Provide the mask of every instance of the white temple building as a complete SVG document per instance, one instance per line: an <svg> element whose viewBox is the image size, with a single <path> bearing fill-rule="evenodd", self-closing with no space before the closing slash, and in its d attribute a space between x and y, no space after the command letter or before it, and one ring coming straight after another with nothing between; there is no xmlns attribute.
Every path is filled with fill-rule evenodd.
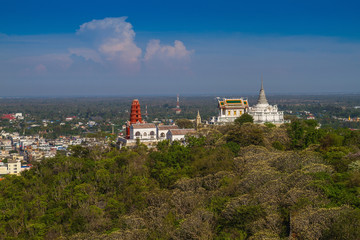
<svg viewBox="0 0 360 240"><path fill-rule="evenodd" d="M120 147L125 146L131 147L136 146L139 142L149 147L153 147L157 142L164 140L169 140L170 142L177 141L184 141L186 134L194 135L197 131L194 129L181 129L176 125L157 125L157 126L153 123L137 123L135 124L131 124L130 129L130 134L129 138L118 137L118 140Z"/></svg>
<svg viewBox="0 0 360 240"><path fill-rule="evenodd" d="M283 111L278 111L278 109L277 105L269 105L269 104L266 98L265 93L263 86L263 80L261 80L261 87L257 104L254 106L249 108L249 110L248 114L250 114L253 118L255 123L261 124L266 123L272 123L277 125L285 123L284 116Z"/></svg>
<svg viewBox="0 0 360 240"><path fill-rule="evenodd" d="M247 98L233 98L229 99L225 98L222 99L218 98L218 105L219 113L218 117L213 117L210 121L211 124L224 124L234 122L234 120L242 115L247 112L249 107Z"/></svg>

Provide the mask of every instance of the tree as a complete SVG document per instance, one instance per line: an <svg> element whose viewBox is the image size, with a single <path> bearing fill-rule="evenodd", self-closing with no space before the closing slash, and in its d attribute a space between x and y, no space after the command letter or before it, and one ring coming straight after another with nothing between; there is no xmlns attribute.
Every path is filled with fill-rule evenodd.
<svg viewBox="0 0 360 240"><path fill-rule="evenodd" d="M334 222L328 229L329 230L325 231L324 236L320 239L350 239L348 240L356 239L360 239L360 209L356 209L354 210L349 210L344 213L337 219Z"/></svg>
<svg viewBox="0 0 360 240"><path fill-rule="evenodd" d="M240 125L240 126L243 125L243 124L248 122L253 123L253 118L250 114L246 113L242 115L236 119L235 118L235 122L234 120L235 124Z"/></svg>
<svg viewBox="0 0 360 240"><path fill-rule="evenodd" d="M241 148L242 147L252 145L264 145L264 136L263 131L260 126L255 124L250 123L246 123L241 126L237 126L230 130L227 135L226 140L228 142L233 142L239 144Z"/></svg>
<svg viewBox="0 0 360 240"><path fill-rule="evenodd" d="M175 121L177 122L176 123L179 127L180 128L194 128L194 123L191 121L187 119L179 119Z"/></svg>

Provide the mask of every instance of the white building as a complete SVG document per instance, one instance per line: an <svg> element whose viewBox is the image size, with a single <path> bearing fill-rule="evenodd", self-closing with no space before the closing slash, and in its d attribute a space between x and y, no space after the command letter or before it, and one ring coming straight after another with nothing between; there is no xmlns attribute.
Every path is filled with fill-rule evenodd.
<svg viewBox="0 0 360 240"><path fill-rule="evenodd" d="M20 160L8 160L8 162L6 163L0 162L0 176L3 175L11 174L18 175L23 171L27 170L31 168L30 166L22 166Z"/></svg>
<svg viewBox="0 0 360 240"><path fill-rule="evenodd" d="M8 172L10 174L16 174L18 175L21 171L21 161L19 160L9 160L7 164Z"/></svg>
<svg viewBox="0 0 360 240"><path fill-rule="evenodd" d="M3 175L9 174L8 173L8 169L6 164L2 162L0 162L0 176Z"/></svg>
<svg viewBox="0 0 360 240"><path fill-rule="evenodd" d="M249 107L248 102L248 100L243 98L234 98L230 99L225 98L221 99L218 99L218 103L219 113L218 117L213 117L211 121L211 123L216 124L221 124L234 122L234 120L242 115L247 112Z"/></svg>
<svg viewBox="0 0 360 240"><path fill-rule="evenodd" d="M250 108L248 113L253 117L254 121L254 123L262 124L267 122L269 123L278 124L282 124L285 122L284 117L283 111L278 111L277 105L269 105L269 104L266 98L265 93L263 86L263 79L261 82L261 87L258 101L256 105Z"/></svg>
<svg viewBox="0 0 360 240"><path fill-rule="evenodd" d="M195 129L180 129L175 125L161 125L157 126L153 123L138 123L130 125L130 138L128 139L120 137L118 140L120 142L120 146L136 146L137 142L140 140L141 143L146 145L150 147L154 146L158 142L164 140L177 141L175 140L183 141L186 134L191 133L196 133Z"/></svg>
<svg viewBox="0 0 360 240"><path fill-rule="evenodd" d="M22 113L15 113L15 115L14 115L17 119L22 120L24 119L24 117Z"/></svg>
<svg viewBox="0 0 360 240"><path fill-rule="evenodd" d="M156 140L157 138L157 136L156 131L157 133L156 125L152 123L139 123L135 124L132 124L130 127L130 139L139 139Z"/></svg>
<svg viewBox="0 0 360 240"><path fill-rule="evenodd" d="M160 140L165 140L166 138L166 136L169 130L179 129L177 125L161 125L157 126L157 138Z"/></svg>
<svg viewBox="0 0 360 240"><path fill-rule="evenodd" d="M172 129L167 132L167 139L171 141L171 142L176 141L184 141L187 134L195 134L196 132L196 130L194 129Z"/></svg>

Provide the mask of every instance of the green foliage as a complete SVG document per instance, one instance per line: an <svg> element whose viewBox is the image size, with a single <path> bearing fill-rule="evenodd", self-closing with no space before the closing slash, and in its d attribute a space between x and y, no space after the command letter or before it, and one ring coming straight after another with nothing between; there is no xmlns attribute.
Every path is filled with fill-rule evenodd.
<svg viewBox="0 0 360 240"><path fill-rule="evenodd" d="M201 137L190 136L186 137L186 143L189 148L200 147L204 147L206 143L206 139L203 135L202 137Z"/></svg>
<svg viewBox="0 0 360 240"><path fill-rule="evenodd" d="M327 230L325 230L323 235L321 239L326 240L340 239L355 240L360 239L360 209L356 209L352 210L349 210L340 215L340 217L335 220Z"/></svg>
<svg viewBox="0 0 360 240"><path fill-rule="evenodd" d="M210 202L208 208L211 211L217 214L219 214L223 211L225 207L227 202L228 202L230 198L228 197L224 197L214 196L214 197L210 199Z"/></svg>
<svg viewBox="0 0 360 240"><path fill-rule="evenodd" d="M176 125L180 126L178 127L181 128L194 128L194 122L191 121L187 119L180 119L176 120Z"/></svg>
<svg viewBox="0 0 360 240"><path fill-rule="evenodd" d="M331 175L327 173L321 173L321 172L314 175L317 179L311 184L316 188L323 192L331 202L331 204L335 206L348 205L359 208L360 206L360 200L358 197L358 193L356 189L348 186L348 182L350 175L346 173L342 174Z"/></svg>
<svg viewBox="0 0 360 240"><path fill-rule="evenodd" d="M243 114L234 121L235 124L240 126L244 124L245 123L253 123L253 118L250 114L246 113Z"/></svg>
<svg viewBox="0 0 360 240"><path fill-rule="evenodd" d="M229 148L235 155L240 151L240 146L239 144L235 142L230 141L226 143L225 146Z"/></svg>
<svg viewBox="0 0 360 240"><path fill-rule="evenodd" d="M175 181L182 177L187 175L190 171L190 167L189 164L191 160L191 157L189 149L177 142L174 142L174 144L170 145L166 142L161 142L158 148L163 151L157 151L150 153L149 158L149 166L151 170L151 176L159 182L161 187L168 187L172 185Z"/></svg>
<svg viewBox="0 0 360 240"><path fill-rule="evenodd" d="M348 165L351 163L351 159L345 157L350 151L348 148L344 147L333 147L327 150L324 154L324 159L336 169L337 171L342 172L346 171L348 169Z"/></svg>
<svg viewBox="0 0 360 240"><path fill-rule="evenodd" d="M315 128L319 125L318 124L315 120L297 120L299 119L292 121L288 129L288 134L291 139L291 148L294 149L303 149L311 145L312 144L319 144L320 140L323 136L323 134L322 130Z"/></svg>
<svg viewBox="0 0 360 240"><path fill-rule="evenodd" d="M291 227L303 239L309 239L313 236L320 236L324 239L340 239L342 235L348 239L358 239L360 179L360 156L358 145L357 133L343 129L316 129L317 124L313 121L293 121L286 129L245 123L240 126L235 124L203 130L201 138L187 137L185 145L163 141L158 143L156 148L148 148L141 144L132 149L86 148L82 146L71 146L71 156L60 155L35 164L33 168L19 176L8 175L0 183L0 239L102 239L106 238L143 239L243 239L265 237L280 239L289 237ZM292 142L290 149L286 142L290 138Z"/></svg>
<svg viewBox="0 0 360 240"><path fill-rule="evenodd" d="M250 225L255 221L261 218L265 217L265 215L266 215L264 210L261 206L257 205L243 205L238 207L234 210L234 211L230 216L222 217L220 218L218 227L217 227L220 233L227 233L229 228L230 229L237 229L241 230L241 233L249 233Z"/></svg>
<svg viewBox="0 0 360 240"><path fill-rule="evenodd" d="M278 141L276 141L272 143L272 147L273 147L278 150L282 150L281 151L285 150L285 146L281 143Z"/></svg>
<svg viewBox="0 0 360 240"><path fill-rule="evenodd" d="M220 147L213 149L198 149L191 153L192 157L191 170L191 175L195 176L200 175L206 175L211 173L215 173L222 170L226 171L227 170L231 170L233 165L233 159L234 155L232 151L227 147Z"/></svg>
<svg viewBox="0 0 360 240"><path fill-rule="evenodd" d="M344 141L344 137L336 134L334 133L329 133L321 139L321 145L322 149L327 149L331 147L338 147L342 146Z"/></svg>
<svg viewBox="0 0 360 240"><path fill-rule="evenodd" d="M257 125L250 123L245 123L240 127L235 127L228 132L228 134L227 139L226 137L227 142L233 142L239 144L240 147L243 147L251 145L264 145L264 139L263 130Z"/></svg>
<svg viewBox="0 0 360 240"><path fill-rule="evenodd" d="M69 149L68 149L71 155L77 158L84 158L89 157L90 152L88 148L80 146L81 145L72 145L74 146L70 146Z"/></svg>
<svg viewBox="0 0 360 240"><path fill-rule="evenodd" d="M274 128L277 126L275 124L268 122L267 122L263 124L265 125L263 126L267 126L265 127L272 129L270 128Z"/></svg>

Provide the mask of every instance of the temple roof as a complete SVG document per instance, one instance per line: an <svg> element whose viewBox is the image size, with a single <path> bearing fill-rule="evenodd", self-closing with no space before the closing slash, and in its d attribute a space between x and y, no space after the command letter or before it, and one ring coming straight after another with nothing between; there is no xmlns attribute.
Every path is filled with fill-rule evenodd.
<svg viewBox="0 0 360 240"><path fill-rule="evenodd" d="M243 108L248 107L248 103L247 99L239 98L235 98L229 99L223 98L222 100L218 100L219 108Z"/></svg>

